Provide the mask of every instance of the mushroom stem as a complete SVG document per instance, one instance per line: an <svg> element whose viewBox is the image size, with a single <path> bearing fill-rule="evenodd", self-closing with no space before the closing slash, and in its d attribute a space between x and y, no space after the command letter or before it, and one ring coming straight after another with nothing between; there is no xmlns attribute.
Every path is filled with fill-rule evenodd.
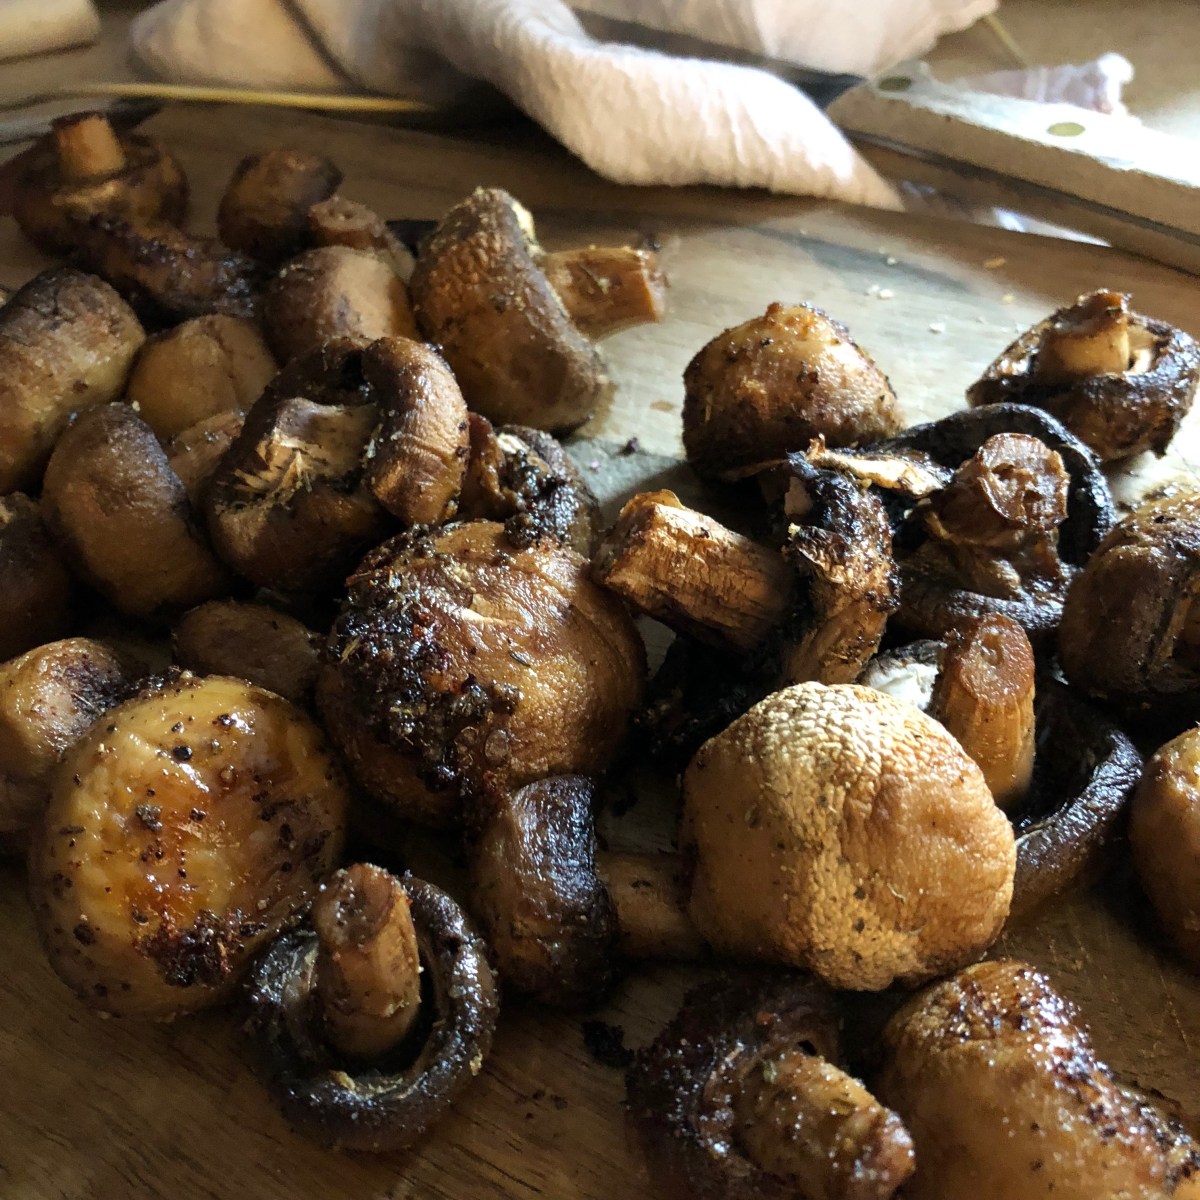
<svg viewBox="0 0 1200 1200"><path fill-rule="evenodd" d="M1123 373L1129 368L1131 359L1130 330L1130 313L1127 296L1113 291L1099 291L1086 297L1047 325L1033 365L1033 375L1041 383L1050 384L1065 383L1092 376Z"/></svg>
<svg viewBox="0 0 1200 1200"><path fill-rule="evenodd" d="M539 262L548 281L580 331L590 338L602 337L634 324L661 321L665 311L665 279L657 253L653 250L623 246L619 247L591 247L546 253Z"/></svg>
<svg viewBox="0 0 1200 1200"><path fill-rule="evenodd" d="M912 1141L897 1115L877 1101L862 1084L819 1055L791 1047L762 1062L760 1069L749 1072L733 1099L735 1138L749 1158L764 1171L787 1180L800 1194L818 1200L881 1200L891 1196L915 1168Z"/></svg>
<svg viewBox="0 0 1200 1200"><path fill-rule="evenodd" d="M682 505L672 491L659 491L635 496L626 504L596 554L594 572L597 580L626 599L641 611L708 644L744 652L761 642L788 612L794 575L782 556Z"/></svg>
<svg viewBox="0 0 1200 1200"><path fill-rule="evenodd" d="M108 120L102 113L90 112L61 118L53 123L53 137L62 176L68 180L83 181L120 172L126 165L126 156L118 138Z"/></svg>
<svg viewBox="0 0 1200 1200"><path fill-rule="evenodd" d="M931 701L930 714L938 718L980 768L997 804L1004 810L1012 810L1027 792L1032 777L1035 745L1035 662L1030 642L1022 627L1008 617L992 613L950 633Z"/></svg>
<svg viewBox="0 0 1200 1200"><path fill-rule="evenodd" d="M606 887L615 909L622 952L628 957L637 959L693 961L703 957L705 945L686 912L686 894L679 857L671 854L598 852L596 859L596 870Z"/></svg>
<svg viewBox="0 0 1200 1200"><path fill-rule="evenodd" d="M308 222L314 243L319 246L339 245L373 253L388 262L406 282L412 273L413 257L375 211L365 205L336 194L309 207Z"/></svg>
<svg viewBox="0 0 1200 1200"><path fill-rule="evenodd" d="M326 1035L335 1046L347 1054L365 1058L380 1055L404 1039L413 1027L421 1006L420 954L408 896L400 881L376 866L357 864L338 872L322 889L313 904L312 921L320 940L315 973Z"/></svg>

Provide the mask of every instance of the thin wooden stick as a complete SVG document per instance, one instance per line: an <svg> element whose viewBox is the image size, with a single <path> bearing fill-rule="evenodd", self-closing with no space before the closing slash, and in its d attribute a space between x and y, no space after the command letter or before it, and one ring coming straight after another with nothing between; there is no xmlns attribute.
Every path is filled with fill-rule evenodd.
<svg viewBox="0 0 1200 1200"><path fill-rule="evenodd" d="M1008 52L1018 65L1027 69L1031 67L1031 62L1016 39L995 13L985 15L982 19L994 36Z"/></svg>

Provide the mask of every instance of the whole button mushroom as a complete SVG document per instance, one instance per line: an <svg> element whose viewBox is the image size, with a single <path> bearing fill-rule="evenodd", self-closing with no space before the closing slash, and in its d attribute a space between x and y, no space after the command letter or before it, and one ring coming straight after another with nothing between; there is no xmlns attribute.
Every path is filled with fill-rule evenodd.
<svg viewBox="0 0 1200 1200"><path fill-rule="evenodd" d="M0 494L37 485L53 446L73 414L119 398L146 335L135 314L106 282L74 269L64 267L45 270L11 296L0 310Z"/></svg>
<svg viewBox="0 0 1200 1200"><path fill-rule="evenodd" d="M165 1018L218 1003L230 995L257 953L304 910L341 855L348 789L318 727L293 704L238 679L183 675L160 681L107 713L69 752L55 772L48 806L34 829L29 882L41 933L54 971L91 1007L115 1014Z"/></svg>
<svg viewBox="0 0 1200 1200"><path fill-rule="evenodd" d="M764 699L701 748L685 772L681 848L696 862L688 911L704 939L719 953L807 968L838 989L874 990L928 979L978 957L998 935L1009 912L1015 868L1014 832L996 806L979 769L944 728L911 705L861 686L802 683Z"/></svg>
<svg viewBox="0 0 1200 1200"><path fill-rule="evenodd" d="M757 472L763 464L804 449L819 436L832 448L873 442L898 432L904 426L888 378L852 340L846 327L811 305L785 306L775 302L765 314L719 334L697 353L684 372L683 439L689 463L704 477L732 481Z"/></svg>
<svg viewBox="0 0 1200 1200"><path fill-rule="evenodd" d="M498 424L515 423L560 433L579 427L607 398L613 388L603 362L591 339L636 322L660 320L664 305L662 276L654 252L629 248L577 250L546 254L536 240L531 214L504 191L481 187L447 213L421 247L410 284L415 315L425 337L440 347L460 384L469 406Z"/></svg>

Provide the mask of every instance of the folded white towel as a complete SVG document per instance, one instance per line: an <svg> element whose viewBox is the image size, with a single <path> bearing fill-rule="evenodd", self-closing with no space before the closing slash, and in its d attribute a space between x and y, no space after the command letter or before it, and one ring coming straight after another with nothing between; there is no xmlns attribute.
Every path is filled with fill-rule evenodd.
<svg viewBox="0 0 1200 1200"><path fill-rule="evenodd" d="M62 50L97 41L100 31L100 17L92 0L0 0L0 59L9 59Z"/></svg>

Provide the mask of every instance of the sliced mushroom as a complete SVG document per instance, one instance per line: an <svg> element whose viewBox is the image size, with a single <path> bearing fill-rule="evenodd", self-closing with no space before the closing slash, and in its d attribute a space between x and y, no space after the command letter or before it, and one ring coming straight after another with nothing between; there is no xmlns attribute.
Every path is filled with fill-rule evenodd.
<svg viewBox="0 0 1200 1200"><path fill-rule="evenodd" d="M288 262L271 283L264 298L263 315L268 342L283 363L317 350L323 344L333 338L374 339L392 337L419 339L406 287L391 265L374 253L336 244L309 250Z"/></svg>
<svg viewBox="0 0 1200 1200"><path fill-rule="evenodd" d="M71 268L62 267L44 271L8 298L0 312L0 494L36 486L58 436L74 414L118 398L146 336L134 313L106 282Z"/></svg>
<svg viewBox="0 0 1200 1200"><path fill-rule="evenodd" d="M1169 324L1131 312L1127 294L1099 290L1052 314L1009 345L967 392L973 406L1012 401L1044 408L1106 462L1148 450L1162 456L1191 405L1200 379L1200 349L1189 335Z"/></svg>
<svg viewBox="0 0 1200 1200"><path fill-rule="evenodd" d="M125 404L111 404L85 413L59 440L46 471L43 499L44 518L75 568L121 611L136 616L149 616L200 602L225 591L229 581L195 523L186 489L148 426Z"/></svg>
<svg viewBox="0 0 1200 1200"><path fill-rule="evenodd" d="M308 213L311 206L333 195L343 178L341 171L330 161L321 156L284 148L274 148L243 158L237 166L220 202L217 221L220 237L226 245L255 259L272 264L281 263L307 247L309 239Z"/></svg>
<svg viewBox="0 0 1200 1200"><path fill-rule="evenodd" d="M848 330L821 310L804 304L789 307L775 302L764 314L718 335L696 354L684 373L683 439L689 462L701 476L732 481L758 472L762 464L805 449L815 437L835 447L873 442L897 432L904 426L890 382L869 356L851 340Z"/></svg>
<svg viewBox="0 0 1200 1200"><path fill-rule="evenodd" d="M288 1122L323 1145L369 1152L399 1151L421 1140L478 1074L491 1047L499 996L484 944L453 900L434 886L409 876L394 882L376 868L354 866L334 883L333 900L341 911L330 913L321 899L314 914L317 933L301 928L277 940L256 966L249 993L252 1027L264 1050L267 1085ZM417 968L410 957L413 940L420 960L419 1007L411 1024L409 1005ZM386 1036L362 1040L363 1029L375 1035L383 1025ZM363 1063L363 1046L370 1046L370 1062ZM390 1015L387 1010L402 1000L404 1007ZM383 1049L399 1028L399 1041ZM347 1031L346 1012L355 1016Z"/></svg>
<svg viewBox="0 0 1200 1200"><path fill-rule="evenodd" d="M863 686L804 683L770 695L702 747L685 772L681 847L695 864L688 911L701 935L719 954L807 968L834 987L868 991L926 980L976 958L998 936L1009 910L1015 865L1014 832L994 802L978 767L941 726L914 707Z"/></svg>
<svg viewBox="0 0 1200 1200"><path fill-rule="evenodd" d="M89 1006L112 1013L164 1018L214 1004L229 996L257 953L304 910L341 852L348 789L314 722L285 700L236 679L183 676L158 684L113 709L70 750L55 774L50 801L35 832L30 864L30 892L52 966Z"/></svg>
<svg viewBox="0 0 1200 1200"><path fill-rule="evenodd" d="M506 192L481 187L447 213L422 246L411 281L414 310L423 334L442 349L462 388L469 406L498 424L512 422L563 433L580 426L608 397L613 386L598 352L574 320L569 304L580 302L582 320L595 335L634 320L658 320L663 312L657 262L650 252L624 257L598 287L579 287L581 274L571 267L572 253L596 262L601 252L592 250L545 255L535 238L532 216ZM546 273L548 265L565 292L558 293Z"/></svg>
<svg viewBox="0 0 1200 1200"><path fill-rule="evenodd" d="M602 771L615 755L640 696L645 667L642 640L621 604L589 580L585 561L569 549L550 544L514 546L498 523L475 521L420 535L401 535L369 554L348 581L348 597L333 627L318 688L319 709L362 785L374 799L415 820L441 825L459 821L462 797L476 794L485 777L498 786L515 786L549 774Z"/></svg>
<svg viewBox="0 0 1200 1200"><path fill-rule="evenodd" d="M148 339L129 378L126 398L164 442L204 419L227 413L244 413L256 400L278 369L256 325L242 318L216 314L195 318Z"/></svg>
<svg viewBox="0 0 1200 1200"><path fill-rule="evenodd" d="M67 633L72 613L72 583L57 548L43 524L38 503L23 493L13 493L0 498L0 662Z"/></svg>
<svg viewBox="0 0 1200 1200"><path fill-rule="evenodd" d="M627 1077L627 1111L658 1193L673 1200L752 1200L803 1197L813 1200L889 1200L914 1172L913 1142L899 1117L836 1064L839 1057L838 1017L829 992L806 977L753 973L696 988L686 997L679 1013L637 1058Z"/></svg>
<svg viewBox="0 0 1200 1200"><path fill-rule="evenodd" d="M1078 1200L1123 1196L1184 1200L1194 1194L1194 1179L1200 1171L1200 1146L1146 1094L1121 1085L1097 1055L1076 1011L1043 974L1027 964L1004 960L973 965L917 996L892 1018L884 1034L886 1064L876 1086L879 1098L900 1113L916 1144L917 1170L904 1191L915 1200L1032 1200L1037 1197Z"/></svg>
<svg viewBox="0 0 1200 1200"><path fill-rule="evenodd" d="M40 646L0 666L0 846L21 846L49 798L51 773L65 751L79 739L100 715L124 698L130 688L128 676L115 655L101 643L85 638L71 638Z"/></svg>
<svg viewBox="0 0 1200 1200"><path fill-rule="evenodd" d="M319 664L320 636L293 617L262 604L226 600L211 601L187 612L173 627L173 645L177 663L197 673L238 677L299 704L312 696Z"/></svg>
<svg viewBox="0 0 1200 1200"><path fill-rule="evenodd" d="M108 213L132 222L160 220L177 224L186 213L188 185L179 163L159 141L133 132L117 134L102 113L88 112L57 118L48 134L24 157L13 188L13 213L24 234L45 253L68 253L77 246L79 220L95 213Z"/></svg>

